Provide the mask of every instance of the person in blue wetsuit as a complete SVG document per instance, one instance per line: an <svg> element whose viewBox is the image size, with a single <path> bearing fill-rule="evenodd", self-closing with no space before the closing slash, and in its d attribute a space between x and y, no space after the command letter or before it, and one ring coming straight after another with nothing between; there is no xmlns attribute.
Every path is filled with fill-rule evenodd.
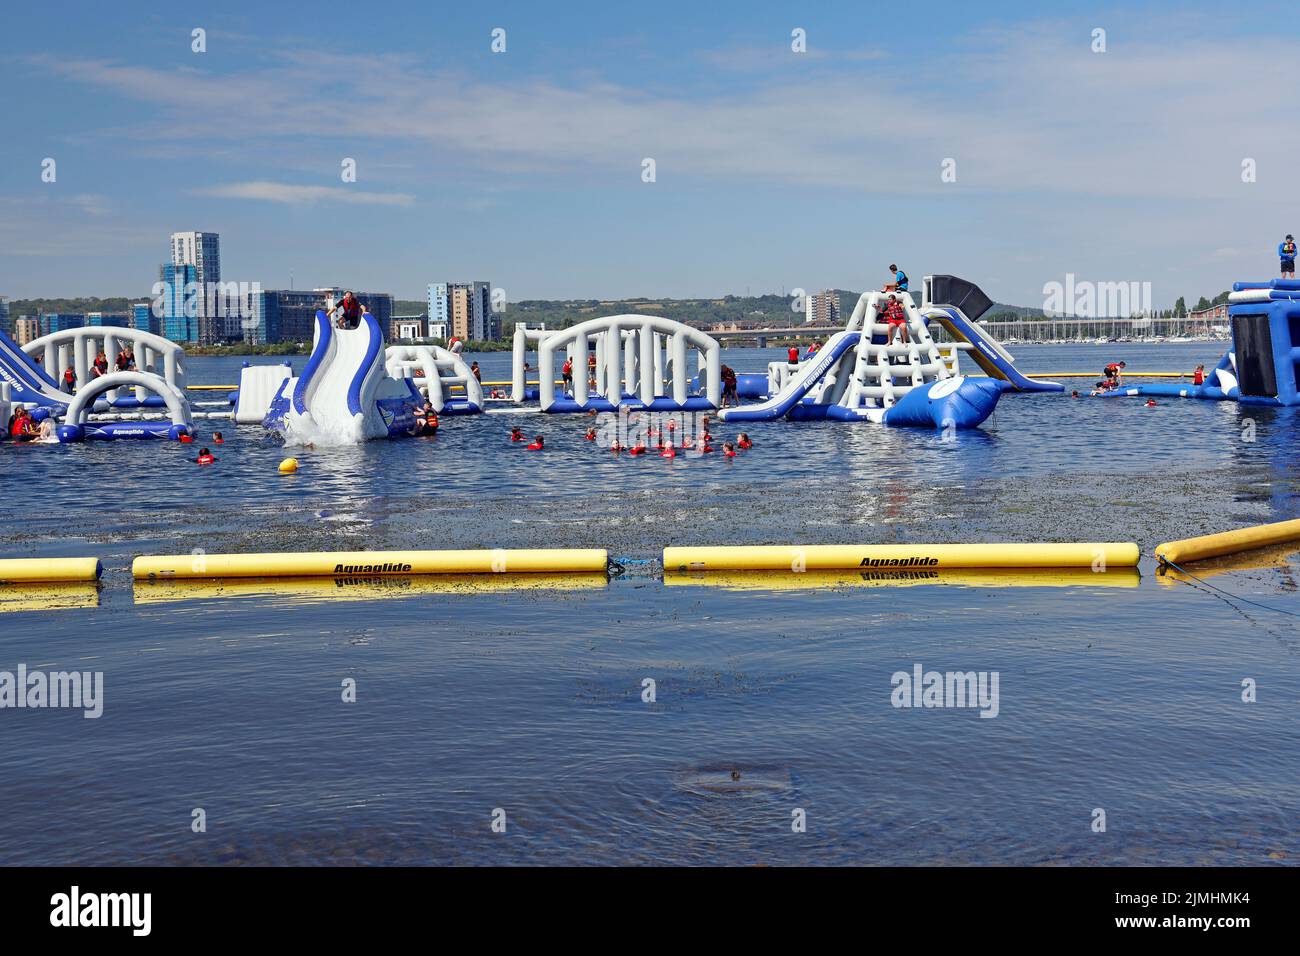
<svg viewBox="0 0 1300 956"><path fill-rule="evenodd" d="M894 274L894 280L893 284L896 291L904 292L908 292L908 277L905 272L898 268L897 264L889 264L889 271Z"/></svg>
<svg viewBox="0 0 1300 956"><path fill-rule="evenodd" d="M1281 278L1295 279L1295 262L1297 251L1296 243L1292 234L1287 234L1284 241L1278 245L1278 253L1280 260Z"/></svg>

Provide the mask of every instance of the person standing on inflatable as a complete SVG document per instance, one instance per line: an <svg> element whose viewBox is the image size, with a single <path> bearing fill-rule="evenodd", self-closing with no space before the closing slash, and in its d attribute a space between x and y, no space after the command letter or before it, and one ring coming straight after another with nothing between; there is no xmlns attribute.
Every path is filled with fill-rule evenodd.
<svg viewBox="0 0 1300 956"><path fill-rule="evenodd" d="M792 345L788 350L788 364L792 369L798 366L800 359L799 347Z"/></svg>
<svg viewBox="0 0 1300 956"><path fill-rule="evenodd" d="M1297 246L1292 234L1287 234L1284 241L1278 247L1281 275L1282 279L1295 279L1295 262L1297 251Z"/></svg>
<svg viewBox="0 0 1300 956"><path fill-rule="evenodd" d="M363 307L356 298L352 291L348 290L340 302L329 307L326 315L332 318L334 311L342 310L336 326L341 329L356 329L360 323Z"/></svg>

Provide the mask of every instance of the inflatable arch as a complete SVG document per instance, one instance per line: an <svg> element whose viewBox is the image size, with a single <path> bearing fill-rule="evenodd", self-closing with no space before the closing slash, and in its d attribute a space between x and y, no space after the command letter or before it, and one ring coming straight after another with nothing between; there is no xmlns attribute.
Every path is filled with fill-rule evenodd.
<svg viewBox="0 0 1300 956"><path fill-rule="evenodd" d="M140 330L108 326L97 326L63 330L38 338L22 347L29 357L41 356L42 367L55 381L70 364L74 368L79 386L83 387L92 382L91 370L98 351L103 350L112 372L116 354L126 345L134 352L137 371L160 375L166 383L183 392L185 387L184 352L180 345L159 335ZM160 405L158 401L148 402L148 386L136 387L134 399L120 398L116 388L106 393L100 390L109 404L115 407L139 407L147 404Z"/></svg>
<svg viewBox="0 0 1300 956"><path fill-rule="evenodd" d="M699 329L663 317L623 314L588 320L563 330L539 334L537 341L540 406L543 412L614 410L621 406L667 411L717 408L721 403L720 344ZM573 394L556 395L555 380L565 357L573 361ZM704 382L703 395L690 395L693 376L688 367L688 350L696 351L698 380ZM522 336L516 334L516 393L520 390L522 366L518 351ZM594 344L596 389L590 389L588 367Z"/></svg>
<svg viewBox="0 0 1300 956"><path fill-rule="evenodd" d="M125 438L165 438L175 440L191 431L192 423L190 407L184 393L161 377L150 373L124 372L112 372L96 379L79 389L69 404L64 423L58 426L56 432L60 442L69 443L88 439L101 440ZM90 423L87 419L97 397L124 386L154 393L161 399L170 417L170 421L127 421Z"/></svg>
<svg viewBox="0 0 1300 956"><path fill-rule="evenodd" d="M389 377L394 379L411 378L416 388L427 389L430 403L439 414L477 413L483 411L483 397L482 386L460 354L437 346L419 345L399 345L386 348L386 370ZM464 389L464 398L452 398L451 390L458 386Z"/></svg>

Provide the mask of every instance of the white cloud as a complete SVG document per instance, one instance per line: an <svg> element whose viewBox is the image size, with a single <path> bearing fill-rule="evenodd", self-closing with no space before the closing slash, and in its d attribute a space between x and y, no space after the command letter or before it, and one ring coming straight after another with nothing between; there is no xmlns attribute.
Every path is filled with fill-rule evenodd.
<svg viewBox="0 0 1300 956"><path fill-rule="evenodd" d="M344 186L307 186L260 180L221 185L196 190L199 194L220 197L266 201L288 204L309 204L321 202L330 202L390 206L410 206L414 200L413 195L401 193L380 193L357 190Z"/></svg>
<svg viewBox="0 0 1300 956"><path fill-rule="evenodd" d="M1090 52L1086 31L1042 26L970 41L961 52L912 61L902 57L845 62L842 69L782 70L741 78L707 96L672 92L670 73L660 77L654 90L597 80L505 83L432 71L408 55L281 53L273 67L228 75L65 58L37 58L43 68L71 79L205 118L206 134L279 145L295 137L364 141L377 154L418 150L433 176L449 167L589 176L593 171L635 172L644 156L657 158L661 181L672 177L795 183L851 189L864 194L942 194L941 190L1137 197L1264 199L1284 195L1291 158L1300 151L1300 128L1278 122L1273 96L1277 65L1293 52L1283 38L1188 40L1155 31L1131 33L1104 55ZM948 156L958 160L956 188L940 183L939 163ZM1241 184L1239 165L1246 156L1258 161L1259 183ZM744 62L753 52L740 47L734 56Z"/></svg>

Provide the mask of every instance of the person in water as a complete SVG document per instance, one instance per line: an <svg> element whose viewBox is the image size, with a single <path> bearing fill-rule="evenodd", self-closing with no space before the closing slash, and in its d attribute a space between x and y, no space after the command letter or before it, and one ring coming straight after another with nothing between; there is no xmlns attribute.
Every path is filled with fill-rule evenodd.
<svg viewBox="0 0 1300 956"><path fill-rule="evenodd" d="M739 434L737 444L740 449L745 450L750 450L753 446L753 442L746 433L743 432Z"/></svg>
<svg viewBox="0 0 1300 956"><path fill-rule="evenodd" d="M1193 379L1193 384L1199 386L1204 384L1205 378L1204 364L1198 364L1194 372Z"/></svg>
<svg viewBox="0 0 1300 956"><path fill-rule="evenodd" d="M597 433L595 428L591 427L586 432L584 436L584 440L589 441L595 441L597 438Z"/></svg>
<svg viewBox="0 0 1300 956"><path fill-rule="evenodd" d="M216 444L220 444L224 443L224 439L221 432L218 431L213 433L213 442Z"/></svg>
<svg viewBox="0 0 1300 956"><path fill-rule="evenodd" d="M208 448L204 447L200 451L198 457L194 460L199 464L213 464L216 460Z"/></svg>
<svg viewBox="0 0 1300 956"><path fill-rule="evenodd" d="M726 458L735 458L736 456L735 446L732 442L728 441L723 443L723 453Z"/></svg>
<svg viewBox="0 0 1300 956"><path fill-rule="evenodd" d="M1291 234L1287 234L1283 242L1279 244L1278 251L1280 262L1281 277L1285 279L1295 279L1295 262L1297 250L1296 242Z"/></svg>
<svg viewBox="0 0 1300 956"><path fill-rule="evenodd" d="M511 428L510 439L511 442L521 442L526 440L525 436L524 436L520 427L516 426Z"/></svg>
<svg viewBox="0 0 1300 956"><path fill-rule="evenodd" d="M618 453L624 450L624 447L617 438L614 438L610 446L610 451L614 453Z"/></svg>
<svg viewBox="0 0 1300 956"><path fill-rule="evenodd" d="M544 439L542 435L538 433L535 437L533 442L526 446L527 450L544 450Z"/></svg>
<svg viewBox="0 0 1300 956"><path fill-rule="evenodd" d="M419 434L431 435L436 433L440 424L438 415L431 402L427 398L416 418Z"/></svg>
<svg viewBox="0 0 1300 956"><path fill-rule="evenodd" d="M344 295L343 299L327 310L327 317L332 317L334 312L342 310L336 324L339 329L354 329L359 326L364 307L360 304L352 291L348 290Z"/></svg>
<svg viewBox="0 0 1300 956"><path fill-rule="evenodd" d="M12 440L20 442L29 441L38 436L39 431L28 409L20 405L8 421L8 432Z"/></svg>

